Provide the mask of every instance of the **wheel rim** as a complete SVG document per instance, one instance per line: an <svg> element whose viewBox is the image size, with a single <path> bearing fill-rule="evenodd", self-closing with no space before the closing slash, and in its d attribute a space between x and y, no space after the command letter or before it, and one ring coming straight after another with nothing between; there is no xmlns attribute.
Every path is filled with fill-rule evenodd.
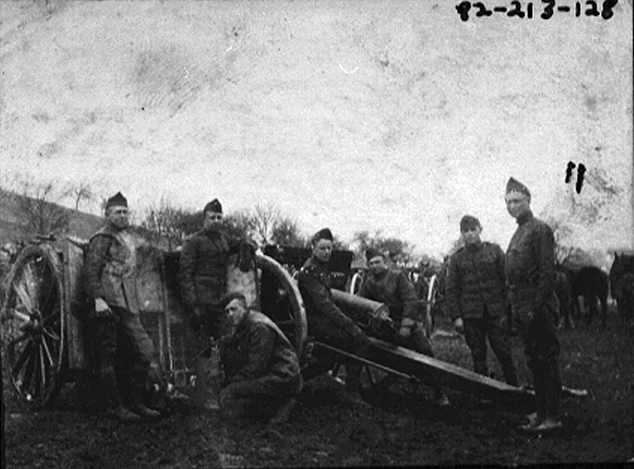
<svg viewBox="0 0 634 469"><path fill-rule="evenodd" d="M64 333L62 307L63 303L63 293L58 260L53 249L47 246L32 246L25 249L18 258L8 278L6 299L3 309L2 333L8 374L15 389L24 402L35 407L40 407L48 403L60 383L64 344Z"/></svg>
<svg viewBox="0 0 634 469"><path fill-rule="evenodd" d="M430 338L433 332L435 326L434 321L433 309L436 302L438 290L437 278L435 274L430 278L427 299L426 310L425 327L425 331L428 338Z"/></svg>

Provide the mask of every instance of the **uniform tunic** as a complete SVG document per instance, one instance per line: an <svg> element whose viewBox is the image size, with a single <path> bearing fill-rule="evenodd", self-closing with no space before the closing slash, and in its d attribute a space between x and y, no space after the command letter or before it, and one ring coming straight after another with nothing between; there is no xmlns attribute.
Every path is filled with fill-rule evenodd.
<svg viewBox="0 0 634 469"><path fill-rule="evenodd" d="M446 303L451 320L463 319L465 338L471 351L475 372L488 376L487 355L487 335L493 350L501 364L506 382L513 385L518 385L517 373L512 354L512 346L509 335L503 330L502 324L506 317L505 257L499 245L487 242L479 243L462 247L450 257L446 285Z"/></svg>
<svg viewBox="0 0 634 469"><path fill-rule="evenodd" d="M390 317L396 323L396 328L400 327L402 320L406 318L415 322L408 337L403 337L397 334L390 337L380 337L386 340L432 357L434 356L431 345L425 334L422 324L422 318L418 308L418 300L413 285L409 280L404 272L394 269L389 269L377 275L368 273L365 277L359 292L362 297L386 304L390 312Z"/></svg>
<svg viewBox="0 0 634 469"><path fill-rule="evenodd" d="M305 263L298 275L298 286L305 304L308 326L308 334L319 340L327 341L332 340L340 341L348 339L352 340L355 331L358 327L353 319L348 316L338 307L333 303L331 295L331 274L324 264L314 257L310 257Z"/></svg>
<svg viewBox="0 0 634 469"><path fill-rule="evenodd" d="M560 346L556 334L555 319L558 315L558 302L555 292L555 246L553 232L547 224L536 219L530 211L517 218L518 227L511 240L506 254L506 275L509 286L514 324L524 343L524 349L527 363L533 373L533 377L538 415L543 418L549 416L558 419L560 403L561 381L558 360Z"/></svg>
<svg viewBox="0 0 634 469"><path fill-rule="evenodd" d="M97 354L101 376L105 377L113 375L118 350L125 350L126 363L122 363L119 371L130 374L139 387L145 380L151 364L154 360L154 346L140 320L139 300L136 285L137 274L136 263L136 249L134 240L127 229L118 230L109 223L93 235L89 244L84 267L86 271L88 296L93 299L102 298L111 309L115 317L104 317L95 319L97 339ZM112 393L119 392L112 389Z"/></svg>
<svg viewBox="0 0 634 469"><path fill-rule="evenodd" d="M222 407L236 414L273 411L276 403L282 403L284 399L294 396L301 390L302 384L299 361L293 347L277 325L260 312L250 311L244 321L238 328L233 338L222 347L221 360L225 375L224 387L220 394L220 402Z"/></svg>

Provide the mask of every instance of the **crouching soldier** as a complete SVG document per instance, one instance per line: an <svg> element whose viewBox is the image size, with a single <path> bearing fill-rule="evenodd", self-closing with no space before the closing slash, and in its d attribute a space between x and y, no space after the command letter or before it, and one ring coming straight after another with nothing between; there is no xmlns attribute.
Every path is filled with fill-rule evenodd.
<svg viewBox="0 0 634 469"><path fill-rule="evenodd" d="M120 192L106 201L105 213L107 220L106 225L94 234L89 243L85 265L89 297L95 302L90 316L96 329L97 355L101 388L105 392L108 403L107 413L112 417L125 422L136 421L142 418L155 419L160 417L160 413L145 406L142 401L147 377L160 378L158 364L155 358L153 343L141 323L136 286L136 244L128 229L128 203ZM129 402L124 403L120 390L121 383L129 388ZM125 378L122 382L117 382L117 373ZM118 358L125 354L125 363Z"/></svg>
<svg viewBox="0 0 634 469"><path fill-rule="evenodd" d="M275 323L262 313L249 309L245 296L236 292L223 295L221 303L225 308L221 323L221 362L225 376L220 396L220 409L228 418L250 417L272 417L268 423L275 425L287 421L296 404L296 397L303 387L298 357L292 345Z"/></svg>

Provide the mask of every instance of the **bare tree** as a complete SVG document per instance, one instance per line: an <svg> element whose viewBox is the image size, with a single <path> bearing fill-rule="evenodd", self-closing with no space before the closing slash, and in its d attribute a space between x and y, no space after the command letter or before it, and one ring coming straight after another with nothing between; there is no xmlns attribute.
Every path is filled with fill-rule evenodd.
<svg viewBox="0 0 634 469"><path fill-rule="evenodd" d="M68 191L74 196L74 204L75 210L79 211L79 206L82 201L89 201L93 199L94 195L92 190L89 184L82 182Z"/></svg>
<svg viewBox="0 0 634 469"><path fill-rule="evenodd" d="M63 234L68 231L70 223L70 215L68 210L56 203L62 195L58 194L56 190L56 181L52 181L47 183L34 183L30 181L23 181L21 184L22 187L21 194L17 196L18 205L22 222L22 231L26 236L41 235L50 235Z"/></svg>
<svg viewBox="0 0 634 469"><path fill-rule="evenodd" d="M272 231L271 238L271 242L274 244L299 247L307 245L307 240L301 233L296 222L288 218L279 218Z"/></svg>
<svg viewBox="0 0 634 469"><path fill-rule="evenodd" d="M353 243L357 245L356 251L360 256L369 248L377 249L385 255L396 264L402 266L411 265L414 261L414 257L413 253L414 247L407 242L394 237L383 237L380 230L372 235L367 231L356 232L353 237Z"/></svg>
<svg viewBox="0 0 634 469"><path fill-rule="evenodd" d="M279 211L271 205L264 206L256 205L254 215L253 213L254 233L260 245L270 244L272 240L272 236L277 224L278 224L280 217Z"/></svg>

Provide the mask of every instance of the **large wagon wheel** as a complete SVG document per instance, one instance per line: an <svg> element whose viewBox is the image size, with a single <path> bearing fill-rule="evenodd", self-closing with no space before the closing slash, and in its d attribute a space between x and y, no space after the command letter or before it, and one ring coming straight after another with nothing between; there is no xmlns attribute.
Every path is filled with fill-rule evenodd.
<svg viewBox="0 0 634 469"><path fill-rule="evenodd" d="M437 301L439 292L439 288L438 279L436 273L430 277L427 293L426 303L425 320L425 332L427 337L430 338L435 328L434 308Z"/></svg>
<svg viewBox="0 0 634 469"><path fill-rule="evenodd" d="M63 381L62 372L65 345L63 276L61 262L54 248L47 244L27 246L17 258L5 281L6 295L2 310L1 322L4 366L11 382L22 402L29 407L40 408L49 403L58 391Z"/></svg>
<svg viewBox="0 0 634 469"><path fill-rule="evenodd" d="M262 285L263 289L275 286L277 291L261 291L261 298L267 305L270 310L264 312L268 314L294 345L299 357L303 359L307 340L307 320L303 302L296 283L289 272L279 263L271 257L258 254L256 258L258 267L269 274L267 283L263 280ZM271 283L272 278L276 281Z"/></svg>

